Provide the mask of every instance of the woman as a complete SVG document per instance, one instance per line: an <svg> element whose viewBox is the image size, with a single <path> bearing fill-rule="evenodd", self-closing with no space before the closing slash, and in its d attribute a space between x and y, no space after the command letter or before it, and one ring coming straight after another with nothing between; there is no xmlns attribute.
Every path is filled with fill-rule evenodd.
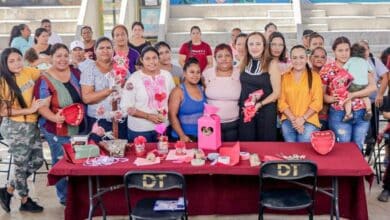
<svg viewBox="0 0 390 220"><path fill-rule="evenodd" d="M175 85L170 73L164 70L160 70L159 65L159 55L157 50L150 46L143 49L140 58L142 65L141 70L138 71L132 74L125 84L121 99L121 110L128 113L128 137L129 141L133 141L135 137L141 135L145 137L148 142L157 142L157 134L155 130L155 124L165 123L168 127L169 123L167 119L168 107L168 97Z"/></svg>
<svg viewBox="0 0 390 220"><path fill-rule="evenodd" d="M318 74L327 61L327 54L326 50L322 47L318 47L312 50L311 49L310 60L313 72ZM319 114L319 118L321 125L321 130L327 130L329 129L328 124L328 114L329 106L327 103L323 103L323 107L321 111L317 114Z"/></svg>
<svg viewBox="0 0 390 220"><path fill-rule="evenodd" d="M82 99L84 103L88 105L87 110L88 130L90 131L94 123L98 121L98 125L104 128L106 132L112 131L112 118L110 114L113 111L112 106L112 94L115 90L107 76L113 71L113 45L110 39L106 37L102 37L97 40L95 45L96 61L84 63L80 70L81 70L81 77L80 81L82 94ZM118 137L121 139L127 139L127 132L125 120L118 124L119 128L119 132ZM95 135L91 137L97 144L101 141L100 137ZM126 79L129 75L127 73Z"/></svg>
<svg viewBox="0 0 390 220"><path fill-rule="evenodd" d="M197 141L198 119L203 115L204 107L206 100L202 86L199 84L201 77L199 62L194 58L190 58L185 64L183 69L184 71L184 82L170 93L168 110L169 114L169 120L173 128L172 137L175 139L187 142Z"/></svg>
<svg viewBox="0 0 390 220"><path fill-rule="evenodd" d="M61 109L75 103L82 103L80 87L78 79L74 73L69 70L69 49L63 44L55 44L50 51L52 61L52 65L40 78L35 86L34 94L36 99L44 99L48 100L48 104L39 108L40 117L39 121L41 133L43 134L49 145L52 159L52 165L56 164L63 155L62 145L70 142L70 136L75 135L79 133L79 127L64 123L65 118L61 113ZM66 199L66 194L67 180L64 178L56 184L57 195L61 204L65 205Z"/></svg>
<svg viewBox="0 0 390 220"><path fill-rule="evenodd" d="M21 24L14 28L13 28L11 33L10 40L10 47L16 48L17 49L21 51L23 55L24 55L27 50L32 47L34 40L32 36L31 38L31 31L27 24Z"/></svg>
<svg viewBox="0 0 390 220"><path fill-rule="evenodd" d="M274 23L270 22L269 23L265 25L264 30L264 35L267 41L269 41L269 38L271 34L278 31L277 27Z"/></svg>
<svg viewBox="0 0 390 220"><path fill-rule="evenodd" d="M221 118L222 140L225 141L238 141L238 136L239 108L238 103L240 96L241 89L240 76L240 71L238 67L234 67L232 62L233 58L231 47L226 44L220 44L215 47L214 55L216 62L216 66L205 70L204 76L206 88L205 92L207 97L207 102L219 108L218 114Z"/></svg>
<svg viewBox="0 0 390 220"><path fill-rule="evenodd" d="M183 76L183 70L178 66L171 63L171 49L169 45L165 42L164 41L160 41L154 45L155 49L159 52L160 62L160 68L167 71L171 73L175 82L175 85L179 85L182 80Z"/></svg>
<svg viewBox="0 0 390 220"><path fill-rule="evenodd" d="M206 43L201 40L201 31L199 27L197 26L192 26L190 31L191 39L191 40L183 44L180 49L179 54L179 63L183 68L185 63L190 57L195 57L199 62L201 69L202 73L206 68L208 68L212 67L213 63L212 52L211 47Z"/></svg>
<svg viewBox="0 0 390 220"><path fill-rule="evenodd" d="M268 52L274 60L276 60L278 64L280 71L281 75L282 74L288 70L289 66L289 65L286 53L287 53L287 50L284 36L279 32L273 32L269 37L269 43Z"/></svg>
<svg viewBox="0 0 390 220"><path fill-rule="evenodd" d="M114 45L114 53L118 55L123 54L127 55L128 63L128 69L130 73L132 73L136 71L136 63L139 56L139 53L134 49L130 47L129 48L128 36L128 32L127 28L123 25L116 25L111 32Z"/></svg>
<svg viewBox="0 0 390 220"><path fill-rule="evenodd" d="M322 109L323 99L322 86L321 79L318 74L312 72L308 64L308 60L305 47L301 45L295 45L290 52L290 56L292 64L292 68L282 76L281 93L278 103L278 108L282 115L282 131L285 142L310 142L311 133L317 130L321 127L318 116L318 112Z"/></svg>
<svg viewBox="0 0 390 220"><path fill-rule="evenodd" d="M94 45L95 47L96 40L92 39L92 36L93 32L91 27L89 26L83 26L81 29L81 36L83 40L84 46L84 51L87 58L94 60L96 60L96 55L94 49Z"/></svg>
<svg viewBox="0 0 390 220"><path fill-rule="evenodd" d="M1 123L0 131L2 136L6 139L9 144L9 152L13 155L14 171L14 177L6 188L0 188L0 195L1 205L6 212L10 212L10 202L16 188L21 199L20 211L37 212L43 212L43 207L39 205L28 196L28 186L27 181L28 177L40 168L43 163L43 158L42 145L37 124L37 111L39 107L43 105L43 101L39 99L33 99L33 87L40 74L38 70L31 68L24 68L23 63L22 54L18 49L12 48L5 48L1 54L0 61L0 117L4 117Z"/></svg>
<svg viewBox="0 0 390 220"><path fill-rule="evenodd" d="M368 74L369 84L365 89L357 92L349 93L348 95L348 99L352 100L353 119L348 122L344 122L341 120L345 117L345 112L343 106L343 102L346 101L340 98L339 91L344 91L348 89L348 83L342 78L343 74L343 65L347 62L350 57L350 49L351 45L349 39L345 37L337 37L332 46L333 53L335 54L335 62L324 65L320 72L320 75L322 80L324 92L324 102L330 104L331 104L329 111L329 127L336 135L336 139L340 142L348 142L352 141L356 143L361 150L364 144L364 140L369 127L369 122L364 120L363 117L365 113L365 107L360 97L364 97L369 95L376 90L374 78L373 74Z"/></svg>
<svg viewBox="0 0 390 220"><path fill-rule="evenodd" d="M132 25L132 35L129 44L130 47L134 49L140 54L142 51L146 46L150 46L152 44L148 41L146 41L143 35L144 35L144 26L141 22L137 21L134 21Z"/></svg>
<svg viewBox="0 0 390 220"><path fill-rule="evenodd" d="M26 51L25 58L29 63L30 67L36 67L37 69L44 70L48 69L50 66L50 53L51 45L48 43L49 35L48 31L44 28L37 28L35 32L34 42L35 44L30 49ZM38 58L36 59L31 59L35 56L32 54L34 54L38 55L34 58Z"/></svg>
<svg viewBox="0 0 390 220"><path fill-rule="evenodd" d="M234 58L234 66L239 68L240 66L240 64L244 57L246 52L245 49L245 44L247 36L248 35L244 33L240 33L237 37L235 41L235 49L236 47L237 54Z"/></svg>
<svg viewBox="0 0 390 220"><path fill-rule="evenodd" d="M280 89L281 75L280 75L277 62L273 60L267 62L269 59L266 54L266 40L263 34L258 32L249 33L246 43L246 50L247 52L242 63L240 79L242 89L240 94L239 105L242 110L247 98L256 97L250 101L254 101L255 106L254 110L256 114L250 122L244 122L244 112L240 112L239 131L239 141L276 141L276 102L280 93ZM259 98L251 94L261 89L264 94Z"/></svg>

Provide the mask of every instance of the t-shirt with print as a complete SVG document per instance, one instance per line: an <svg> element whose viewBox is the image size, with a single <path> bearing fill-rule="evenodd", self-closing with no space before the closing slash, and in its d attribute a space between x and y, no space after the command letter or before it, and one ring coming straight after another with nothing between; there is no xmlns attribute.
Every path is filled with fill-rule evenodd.
<svg viewBox="0 0 390 220"><path fill-rule="evenodd" d="M152 114L162 114L165 110L165 118L164 122L167 126L169 123L167 116L168 108L168 98L170 93L175 86L174 82L170 73L164 70L160 70L160 74L153 77L142 72L142 69L132 74L126 82L122 94L120 106L123 111L128 112L129 108L134 108L141 111ZM130 115L128 117L128 128L133 131L139 132L152 131L155 129L155 124L143 118L134 117Z"/></svg>
<svg viewBox="0 0 390 220"><path fill-rule="evenodd" d="M333 95L337 89L337 90L344 89L347 91L349 84L344 80L343 79L344 83L341 87L339 83L334 83L339 79L339 75L343 72L341 72L342 68L338 67L335 61L332 63L326 64L324 65L319 73L322 81L322 84L327 87L326 94L329 95ZM353 111L356 111L361 109L365 109L366 106L361 98L354 98L351 103L352 103L352 107ZM344 106L343 106L342 102L336 102L331 104L332 107L336 110L344 110ZM339 88L334 88L336 84L340 86ZM347 73L349 72L343 71Z"/></svg>
<svg viewBox="0 0 390 220"><path fill-rule="evenodd" d="M106 73L102 73L97 67L95 62L93 61L87 61L89 62L84 62L80 69L81 70L80 83L81 86L92 86L94 87L94 91L97 92L101 91L107 88L109 88L109 80L106 75L108 74ZM89 104L87 110L87 115L90 117L97 118L97 109L101 106L103 106L106 112L108 112L112 111L112 106L110 96L107 96L107 97L98 103L94 104ZM105 119L109 120L108 118Z"/></svg>
<svg viewBox="0 0 390 220"><path fill-rule="evenodd" d="M201 44L197 45L195 45L191 44L191 48L190 50L189 42L183 44L180 49L179 54L187 56L186 57L186 61L191 57L192 57L196 58L199 62L200 68L201 68L201 72L203 72L207 65L207 56L211 56L212 54L212 52L210 46L206 43L202 41Z"/></svg>
<svg viewBox="0 0 390 220"><path fill-rule="evenodd" d="M375 64L373 63L371 58L368 59L368 61L374 71L375 81L378 82L381 77L385 74L388 73L389 69L385 66L379 58L375 57L373 57ZM378 91L374 91L376 92L371 93L370 98L371 102L374 102L375 99ZM377 83L377 87L379 88L379 83Z"/></svg>
<svg viewBox="0 0 390 220"><path fill-rule="evenodd" d="M16 82L22 93L23 98L27 106L27 108L31 107L35 82L40 76L40 71L35 68L25 67L20 73L15 76ZM32 122L30 123L36 122L38 117L37 113L33 113L35 114L31 114L24 116L11 116L10 119L17 122ZM0 90L0 97L5 100L10 100L9 86L6 86ZM17 109L21 109L20 105L15 97L14 103L12 104L12 108Z"/></svg>

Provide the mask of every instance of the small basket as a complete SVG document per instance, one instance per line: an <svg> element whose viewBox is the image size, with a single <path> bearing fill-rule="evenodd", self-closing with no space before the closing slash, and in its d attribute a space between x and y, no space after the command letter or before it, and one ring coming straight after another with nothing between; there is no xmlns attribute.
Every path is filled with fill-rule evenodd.
<svg viewBox="0 0 390 220"><path fill-rule="evenodd" d="M111 140L103 141L107 144L106 149L109 153L110 156L117 157L123 157L125 156L126 146L128 142L127 139L114 139L116 140Z"/></svg>

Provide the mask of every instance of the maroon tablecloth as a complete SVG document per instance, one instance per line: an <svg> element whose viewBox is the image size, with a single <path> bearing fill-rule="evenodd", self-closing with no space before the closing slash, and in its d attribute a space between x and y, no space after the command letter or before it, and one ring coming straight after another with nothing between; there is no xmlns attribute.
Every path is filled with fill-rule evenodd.
<svg viewBox="0 0 390 220"><path fill-rule="evenodd" d="M88 167L81 164L71 164L64 160L59 161L50 171L48 175L48 181L50 185L56 184L57 180L65 176L69 177L67 205L65 211L65 219L82 219L87 217L89 203L88 198L88 190L87 176L101 176L102 185L118 184L122 182L122 177L128 170L168 170L180 172L186 176L190 215L217 214L233 214L258 213L258 177L259 167L250 167L248 161L241 161L237 166L212 166L208 163L201 167L194 167L188 164L176 164L166 160L157 165L138 167L133 164L135 157L133 151L127 154L130 161L103 167ZM241 142L241 151L247 151L253 153L258 153L260 157L270 155L274 156L281 153L287 155L296 153L306 155L306 159L317 162L320 186L331 186L331 176L339 176L339 203L341 216L352 219L368 219L367 205L364 188L364 177L368 179L371 183L373 176L372 170L365 161L356 145L351 143L341 144L336 144L332 152L325 156L318 155L312 148L310 144L300 143L262 142L257 143L251 142ZM108 215L123 215L127 214L123 189L104 194L103 199ZM324 214L330 211L331 199L319 192L315 209L315 214ZM234 145L232 143L225 143L224 146ZM96 215L101 214L98 209Z"/></svg>

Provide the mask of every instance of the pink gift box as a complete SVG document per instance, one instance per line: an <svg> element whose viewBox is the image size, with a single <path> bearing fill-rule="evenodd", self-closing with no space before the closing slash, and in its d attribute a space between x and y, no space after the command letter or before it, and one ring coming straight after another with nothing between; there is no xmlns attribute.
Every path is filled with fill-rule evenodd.
<svg viewBox="0 0 390 220"><path fill-rule="evenodd" d="M221 123L220 118L216 113L218 110L218 108L214 106L207 104L205 104L204 113L204 115L198 119L198 146L200 149L213 150L217 150L221 145Z"/></svg>

